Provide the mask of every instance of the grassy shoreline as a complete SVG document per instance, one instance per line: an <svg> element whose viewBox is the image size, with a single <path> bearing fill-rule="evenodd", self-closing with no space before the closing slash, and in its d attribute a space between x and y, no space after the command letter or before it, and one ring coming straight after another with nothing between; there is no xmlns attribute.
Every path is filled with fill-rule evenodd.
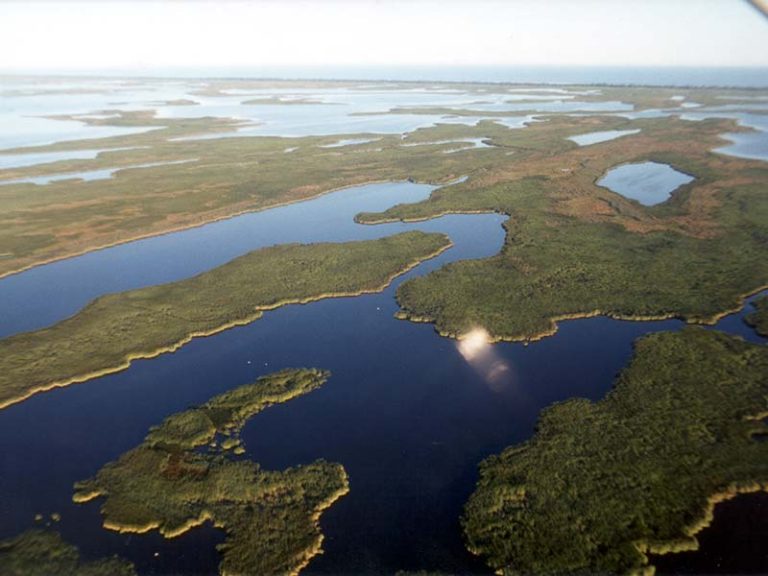
<svg viewBox="0 0 768 576"><path fill-rule="evenodd" d="M104 296L92 302L76 315L45 329L13 336L0 341L0 409L19 402L38 392L87 380L127 368L134 359L152 357L178 349L193 338L207 336L256 320L266 311L290 304L305 303L326 298L351 296L381 291L396 277L449 248L451 242L445 235L410 232L377 240L336 244L284 245L257 250L198 276L168 284Z"/></svg>
<svg viewBox="0 0 768 576"><path fill-rule="evenodd" d="M531 341L553 334L559 320L600 315L637 320L679 318L692 323L712 323L738 306L744 297L768 286L768 269L760 255L768 248L768 203L763 192L768 172L763 162L722 157L709 151L721 139L711 126L681 124L697 142L683 148L686 139L671 122L647 124L641 133L599 144L601 153L584 146L543 160L550 174L535 166L510 181L499 178L495 185L477 178L448 189L436 190L427 201L395 206L381 213L362 213L356 219L362 223L424 220L448 213L494 212L508 215L505 243L499 254L483 260L453 263L426 276L405 282L398 290L399 318L432 323L441 335L459 337L477 327L485 328L495 340ZM678 189L665 203L648 208L594 184L610 166L643 160L662 162L697 178L694 182ZM666 130L669 136L657 144Z"/></svg>
<svg viewBox="0 0 768 576"><path fill-rule="evenodd" d="M256 213L313 200L332 193L352 188L377 184L405 182L405 180L374 180L340 186L319 193L313 197L287 200L274 204L261 207L246 209L211 218L200 222L167 229L159 232L149 232L145 234L118 240L114 242L84 249L79 252L75 252L40 261L15 270L0 272L0 279L16 275L40 266L73 258L98 251L149 238L157 237L202 227L211 224L232 219L242 215ZM442 181L426 182L426 184L441 186L450 183L453 178L447 178Z"/></svg>
<svg viewBox="0 0 768 576"><path fill-rule="evenodd" d="M592 572L653 574L648 555L695 549L695 535L711 522L714 506L720 501L744 493L768 489L768 447L755 438L765 432L768 346L743 342L740 338L698 328L687 328L680 332L651 334L637 341L630 365L620 374L612 391L598 403L578 398L557 404L543 411L533 438L483 462L476 491L467 504L462 522L470 551L485 557L491 567L506 574Z"/></svg>
<svg viewBox="0 0 768 576"><path fill-rule="evenodd" d="M768 283L748 292L738 295L739 303L732 308L720 311L709 317L690 319L674 314L662 315L629 316L603 312L598 310L552 317L552 329L528 335L513 336L503 335L489 335L487 339L488 343L507 342L518 342L533 343L555 335L558 331L560 323L564 321L603 317L621 321L644 322L648 321L679 320L694 325L712 326L727 316L740 312L746 304L746 300L768 289ZM401 310L395 313L396 318L416 323L435 323L435 318L411 316ZM465 337L467 332L458 333L441 330L436 327L435 330L440 336L455 339L461 339Z"/></svg>
<svg viewBox="0 0 768 576"><path fill-rule="evenodd" d="M81 504L103 496L102 511L104 528L124 533L142 533L157 529L164 538L175 538L208 521L225 531L226 539L219 548L222 554L219 570L222 575L274 573L298 574L322 548L323 537L319 524L321 514L350 490L348 478L343 466L322 460L277 472L263 470L255 462L231 458L231 439L239 439L240 430L247 421L268 407L311 392L324 384L330 376L329 372L316 369L288 369L262 376L257 380L214 397L204 404L169 416L158 426L151 428L143 443L106 465L93 478L76 483L73 501Z"/></svg>

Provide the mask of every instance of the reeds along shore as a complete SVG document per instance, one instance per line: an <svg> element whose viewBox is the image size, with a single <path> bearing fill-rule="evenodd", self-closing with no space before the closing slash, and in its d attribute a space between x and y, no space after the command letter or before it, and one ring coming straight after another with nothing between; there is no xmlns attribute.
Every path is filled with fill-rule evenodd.
<svg viewBox="0 0 768 576"><path fill-rule="evenodd" d="M319 520L322 513L349 491L348 477L342 465L322 461L278 471L264 471L256 463L233 458L214 439L219 435L235 438L247 420L270 406L310 392L323 384L331 374L318 369L287 369L258 378L256 382L220 394L199 407L169 416L159 426L152 428L143 443L102 468L95 476L76 485L73 499L77 504L104 496L102 510L104 527L118 532L137 533L158 530L165 538L175 538L208 521L226 533L220 568L220 574L298 573L321 549L322 541Z"/></svg>
<svg viewBox="0 0 768 576"><path fill-rule="evenodd" d="M306 303L325 298L351 296L383 290L394 278L452 246L446 235L409 232L377 240L334 244L284 245L258 250L188 280L100 297L76 315L49 328L0 340L0 407L6 407L38 392L86 380L125 369L133 359L152 357L178 349L193 338L207 336L256 320L266 311L290 304ZM93 354L94 342L98 342L98 355Z"/></svg>
<svg viewBox="0 0 768 576"><path fill-rule="evenodd" d="M710 523L715 503L742 493L764 490L768 484L768 445L753 438L767 427L757 416L765 413L765 398L768 393L768 347L695 326L679 332L660 332L637 341L633 360L618 378L614 389L599 403L577 398L551 407L543 411L534 437L487 460L481 465L478 486L464 510L463 525L471 551L484 557L492 568L514 573L588 572L617 573L651 572L648 555L693 549L697 544L694 535Z"/></svg>

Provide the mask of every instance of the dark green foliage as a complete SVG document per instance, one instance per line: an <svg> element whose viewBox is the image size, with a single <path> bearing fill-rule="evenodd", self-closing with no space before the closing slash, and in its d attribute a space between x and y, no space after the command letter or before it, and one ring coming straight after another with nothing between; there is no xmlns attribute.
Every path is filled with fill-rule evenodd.
<svg viewBox="0 0 768 576"><path fill-rule="evenodd" d="M441 333L459 335L477 326L485 327L493 336L508 339L531 339L553 332L556 319L595 313L630 318L677 317L691 321L708 321L739 306L741 295L768 283L768 261L761 256L768 248L768 244L755 237L757 230L768 234L768 222L734 228L714 238L700 239L674 232L631 233L617 225L585 222L574 218L530 214L510 219L507 225L508 240L502 253L489 259L454 263L428 275L408 281L399 288L397 296L404 317L433 320ZM758 209L768 207L768 197L753 195L748 201Z"/></svg>
<svg viewBox="0 0 768 576"><path fill-rule="evenodd" d="M143 114L126 112L120 117L101 122L110 125L159 127L151 132L93 140L72 141L14 151L34 152L115 147L142 147L103 153L93 160L67 160L44 165L0 170L0 180L183 160L192 162L118 171L113 178L93 181L58 181L43 186L27 183L0 185L0 275L103 246L200 224L232 215L301 200L305 200L337 188L385 180L404 180L410 176L420 181L443 182L477 169L489 169L505 152L489 148L454 154L443 154L444 147L404 147L399 135L373 136L381 139L364 147L322 148L341 139L367 137L361 134L293 138L253 137L175 141L171 139L199 134L231 132L237 124L232 120L206 118L190 119L156 119ZM464 127L464 137L485 137L510 130L501 126ZM419 137L440 138L441 130L425 129L418 131ZM287 154L283 150L296 147L294 152Z"/></svg>
<svg viewBox="0 0 768 576"><path fill-rule="evenodd" d="M768 337L768 297L765 296L752 303L756 310L745 317L746 323L753 327L757 333L764 337Z"/></svg>
<svg viewBox="0 0 768 576"><path fill-rule="evenodd" d="M130 563L116 557L89 562L82 562L77 548L63 541L58 533L44 530L30 530L14 538L0 542L0 573L4 576L135 576L136 572Z"/></svg>
<svg viewBox="0 0 768 576"><path fill-rule="evenodd" d="M247 323L261 316L263 310L275 308L287 303L303 302L340 295L350 295L381 290L396 276L411 266L447 247L450 242L445 235L409 232L377 240L335 244L283 245L257 250L195 277L172 283L104 296L95 300L74 316L46 329L14 336L0 341L0 407L18 401L55 383L66 384L124 368L132 358L151 356L180 346L194 336L210 334L234 325Z"/></svg>
<svg viewBox="0 0 768 576"><path fill-rule="evenodd" d="M102 507L106 527L127 532L142 532L156 528L167 537L179 535L207 520L226 531L227 538L221 548L223 556L220 568L221 574L257 574L296 573L320 548L322 538L317 521L320 513L348 490L346 473L341 465L322 461L277 472L263 470L255 463L245 460L232 460L215 447L214 432L236 434L247 419L269 405L309 392L325 382L330 373L313 369L283 371L264 376L255 382L217 396L201 406L169 417L158 427L151 430L144 443L103 467L95 477L76 485L75 501L84 502L100 496L107 498Z"/></svg>
<svg viewBox="0 0 768 576"><path fill-rule="evenodd" d="M252 384L239 387L215 397L201 406L170 416L160 425L151 429L145 441L150 447L162 447L171 451L188 450L199 446L210 445L215 439L217 433L226 435L230 440L238 435L242 427L247 420L268 406L286 401L314 390L323 384L329 376L330 372L314 369L286 370L260 378Z"/></svg>
<svg viewBox="0 0 768 576"><path fill-rule="evenodd" d="M768 392L768 349L725 334L689 327L679 333L657 333L638 340L631 364L620 376L613 391L599 403L576 399L551 407L542 414L535 437L483 462L477 489L466 506L463 525L470 549L486 558L491 567L513 574L621 573L641 569L647 562L645 551L664 552L696 545L693 535L706 520L712 495L765 488L768 478L768 444L754 440L755 434L764 434Z"/></svg>
<svg viewBox="0 0 768 576"><path fill-rule="evenodd" d="M510 214L505 245L500 255L481 260L456 262L426 276L407 281L399 288L397 296L403 318L433 321L440 333L456 336L480 325L497 338L521 340L533 339L553 332L556 319L600 313L617 317L677 317L692 321L708 321L739 306L742 295L768 284L768 261L763 257L768 249L768 196L760 185L740 186L718 190L719 207L712 213L718 224L717 233L700 237L674 230L637 233L612 222L599 222L556 213L547 191L550 185L545 179L526 179L476 190L460 186L446 188L426 202L396 207L380 215L360 215L364 222L395 218L420 219L447 212L494 210Z"/></svg>
<svg viewBox="0 0 768 576"><path fill-rule="evenodd" d="M709 152L721 142L716 135L725 128L721 121L683 122L669 118L635 121L622 127L639 128L639 134L583 148L563 144L567 128L552 119L543 125L492 136L495 145L512 148L518 163L498 162L495 176L475 173L467 182L439 189L426 201L395 206L381 213L360 213L357 220L367 223L398 220L423 220L447 213L492 211L509 215L505 245L498 255L482 260L456 262L430 274L404 283L397 292L401 318L433 322L441 334L457 336L479 326L498 339L531 340L553 333L558 319L598 314L636 318L678 317L692 322L709 322L741 305L742 296L768 285L768 197L765 192L768 173L763 162L730 158ZM594 185L601 175L615 165L644 160L663 162L696 178L693 182L677 190L667 202L649 208Z"/></svg>

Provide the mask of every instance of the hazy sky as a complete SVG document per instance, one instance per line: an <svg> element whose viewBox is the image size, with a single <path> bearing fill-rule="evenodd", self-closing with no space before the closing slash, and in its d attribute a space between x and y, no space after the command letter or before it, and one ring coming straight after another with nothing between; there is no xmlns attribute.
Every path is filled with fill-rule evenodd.
<svg viewBox="0 0 768 576"><path fill-rule="evenodd" d="M41 2L28 0L23 2L0 2L0 70L113 68L214 67L385 65L590 65L768 66L768 21L742 0L615 0L393 1L389 0L309 1L294 0L238 2L228 1Z"/></svg>

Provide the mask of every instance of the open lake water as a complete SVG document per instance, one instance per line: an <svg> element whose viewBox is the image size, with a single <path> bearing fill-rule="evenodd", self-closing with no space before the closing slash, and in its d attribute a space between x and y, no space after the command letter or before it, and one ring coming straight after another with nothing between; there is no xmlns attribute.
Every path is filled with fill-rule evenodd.
<svg viewBox="0 0 768 576"><path fill-rule="evenodd" d="M427 198L435 186L398 182L365 185L333 192L312 200L231 218L196 228L137 241L52 263L0 280L0 337L40 328L70 316L98 295L187 278L260 247L289 242L347 241L377 238L412 229L447 233L455 246L398 278L381 293L288 306L267 313L258 321L189 343L175 353L133 362L126 371L41 394L0 411L0 540L35 526L34 514L60 513L63 519L53 525L89 559L116 553L134 562L141 574L215 573L219 559L214 546L223 540L222 532L206 525L170 541L156 534L123 535L101 528L100 499L80 506L71 502L73 484L94 475L103 465L140 443L149 428L169 415L284 367L315 367L332 370L332 378L319 390L260 412L242 430L246 456L267 469L281 469L323 458L345 466L352 490L321 516L325 553L314 558L305 572L322 574L379 573L422 569L461 573L489 573L463 546L458 517L477 480L477 464L485 457L530 437L542 408L577 396L599 401L631 357L633 341L647 333L683 328L682 321L626 322L601 317L563 322L555 335L533 344L501 343L493 345L493 355L508 368L506 379L490 381L458 352L455 341L438 336L431 325L396 320L395 290L402 282L459 259L490 257L502 247L504 215L453 215L419 223L364 226L353 223L354 214ZM767 540L759 528L743 534L741 548L728 547L728 534L735 525L759 527L767 499L747 496L724 505L713 527L701 534L702 552L668 557L657 562L664 572L768 572L768 562L760 550ZM133 85L118 84L122 94L95 94L78 112L96 111L121 98L135 102L183 97L194 85L174 82L160 95ZM396 100L401 104L468 106L469 96L447 91L440 95L418 92L395 97L378 92L354 110L371 110ZM312 108L341 109L349 90L329 95L312 90L312 97L341 100L340 104L314 104L284 122L286 133L325 129L344 134L342 113L318 128L305 117ZM715 327L755 342L762 341L743 323L743 311L723 318ZM407 121L388 125L394 132L434 118L413 116ZM271 114L268 105L254 105L251 119ZM275 106L281 112L306 106ZM173 107L181 115L196 107ZM579 109L574 96L563 104ZM226 95L241 100L256 96ZM552 108L552 98L541 101Z"/></svg>

